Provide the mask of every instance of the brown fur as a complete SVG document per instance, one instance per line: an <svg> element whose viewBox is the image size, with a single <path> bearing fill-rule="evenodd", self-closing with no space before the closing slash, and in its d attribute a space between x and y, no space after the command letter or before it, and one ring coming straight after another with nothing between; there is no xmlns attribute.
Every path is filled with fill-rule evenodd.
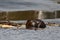
<svg viewBox="0 0 60 40"><path fill-rule="evenodd" d="M38 28L46 28L46 24L41 20L40 19L36 19L34 20L27 20L26 25L26 29L32 29L32 27L34 27L36 31ZM31 21L32 21L36 24L33 25ZM37 22L38 22L38 23L37 24ZM39 26L38 27L38 25L39 25Z"/></svg>
<svg viewBox="0 0 60 40"><path fill-rule="evenodd" d="M26 27L26 29L32 29L32 25L33 27L31 20L27 20Z"/></svg>

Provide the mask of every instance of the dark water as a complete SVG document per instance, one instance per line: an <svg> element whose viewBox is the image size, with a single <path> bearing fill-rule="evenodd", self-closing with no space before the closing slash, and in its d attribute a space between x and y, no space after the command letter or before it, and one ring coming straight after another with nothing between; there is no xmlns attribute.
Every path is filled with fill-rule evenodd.
<svg viewBox="0 0 60 40"><path fill-rule="evenodd" d="M23 2L20 0L20 2L8 1L7 0L5 1L0 0L0 9L26 9L27 8L28 10L29 7L33 8L31 7L38 6L38 4L36 3L31 2L27 2L23 1ZM16 1L17 0L15 0L15 1Z"/></svg>
<svg viewBox="0 0 60 40"><path fill-rule="evenodd" d="M12 11L12 9L16 9L19 10L17 9L22 10L42 10L49 11L53 11L52 8L53 10L55 5L53 5L54 3L50 0L36 0L38 1L34 0L0 0L0 10L4 10L5 11L6 10L7 11L11 9Z"/></svg>

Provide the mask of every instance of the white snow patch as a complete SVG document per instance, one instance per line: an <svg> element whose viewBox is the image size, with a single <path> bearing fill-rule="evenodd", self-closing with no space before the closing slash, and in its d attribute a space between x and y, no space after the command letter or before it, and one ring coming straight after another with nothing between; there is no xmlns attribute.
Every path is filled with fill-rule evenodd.
<svg viewBox="0 0 60 40"><path fill-rule="evenodd" d="M20 29L17 30L9 29L1 29L0 27L0 40L60 40L60 27L48 26L44 29L34 31L36 30L32 30L22 29L18 30Z"/></svg>

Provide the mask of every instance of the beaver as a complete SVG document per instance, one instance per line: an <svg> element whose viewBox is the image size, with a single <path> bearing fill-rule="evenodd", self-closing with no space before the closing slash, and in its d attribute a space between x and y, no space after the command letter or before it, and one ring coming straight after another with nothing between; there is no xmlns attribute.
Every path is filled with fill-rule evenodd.
<svg viewBox="0 0 60 40"><path fill-rule="evenodd" d="M33 26L31 20L27 20L26 25L26 29L32 29Z"/></svg>
<svg viewBox="0 0 60 40"><path fill-rule="evenodd" d="M46 26L46 25L42 20L38 19L37 19L33 22L35 22L35 27L38 28L45 28Z"/></svg>
<svg viewBox="0 0 60 40"><path fill-rule="evenodd" d="M32 29L34 26L35 30L39 28L46 28L46 24L41 20L40 19L36 19L34 20L27 20L26 25L26 29Z"/></svg>

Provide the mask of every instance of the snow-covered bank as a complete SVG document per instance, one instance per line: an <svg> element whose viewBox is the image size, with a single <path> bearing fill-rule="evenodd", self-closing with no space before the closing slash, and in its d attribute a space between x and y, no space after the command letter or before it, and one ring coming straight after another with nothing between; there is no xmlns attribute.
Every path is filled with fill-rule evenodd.
<svg viewBox="0 0 60 40"><path fill-rule="evenodd" d="M45 22L49 22L54 23L60 23L60 17L59 19L57 18L55 19L41 19Z"/></svg>
<svg viewBox="0 0 60 40"><path fill-rule="evenodd" d="M60 40L60 27L48 26L46 26L48 27L42 30L35 30L37 31L33 30L22 29L18 30L8 29L0 29L0 40Z"/></svg>

